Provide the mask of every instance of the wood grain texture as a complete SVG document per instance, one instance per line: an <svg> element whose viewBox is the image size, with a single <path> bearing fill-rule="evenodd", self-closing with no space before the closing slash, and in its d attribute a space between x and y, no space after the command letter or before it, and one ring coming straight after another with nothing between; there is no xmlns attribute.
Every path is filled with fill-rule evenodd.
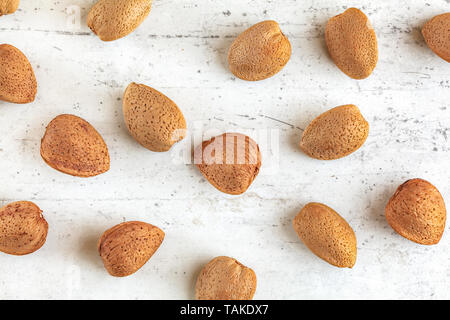
<svg viewBox="0 0 450 320"><path fill-rule="evenodd" d="M376 30L379 48L379 62L371 77L362 81L351 80L335 66L325 49L324 30L328 19L345 10L349 2L344 0L284 0L282 7L276 1L254 0L155 0L150 15L134 33L110 44L100 41L85 24L86 16L94 1L82 0L56 1L23 1L14 15L1 16L0 33L3 43L9 43L24 51L34 68L38 82L38 95L33 103L19 106L0 102L0 206L21 199L33 201L42 209L51 228L45 246L34 254L19 261L14 257L0 254L0 298L181 298L193 298L196 277L204 265L215 256L231 256L251 266L258 275L258 289L254 299L334 298L449 298L448 257L450 242L448 227L439 245L431 248L419 246L396 235L385 220L384 207L399 184L410 178L419 177L432 181L446 199L450 196L449 173L450 139L450 71L448 63L436 56L426 45L420 29L431 18L450 9L449 0L358 1L351 4L363 8ZM260 174L249 192L236 198L215 191L193 165L185 165L173 160L190 138L186 138L168 153L154 154L143 148L129 135L123 120L121 99L126 86L133 81L156 87L176 102L185 115L188 127L216 128L211 137L227 131L247 133L260 145L263 162ZM62 113L72 113L88 120L102 135L110 150L111 170L87 181L60 174L42 162L39 153L40 140L49 121ZM358 240L358 262L352 270L339 270L328 265L310 253L297 237L292 227L292 220L305 203L321 200L342 214L354 229ZM235 78L228 70L227 53L232 41L251 25L267 19L277 20L292 44L292 57L286 68L270 79L256 83L249 83ZM370 136L360 151L341 160L322 162L307 157L297 146L303 130L316 116L332 107L349 103L357 105L371 126ZM152 257L151 264L125 281L116 281L105 272L95 244L105 229L126 220L150 221L166 231L164 246ZM264 138L257 135L259 129L277 130L279 145L269 152ZM74 5L81 7L81 28L70 28L66 9Z"/></svg>

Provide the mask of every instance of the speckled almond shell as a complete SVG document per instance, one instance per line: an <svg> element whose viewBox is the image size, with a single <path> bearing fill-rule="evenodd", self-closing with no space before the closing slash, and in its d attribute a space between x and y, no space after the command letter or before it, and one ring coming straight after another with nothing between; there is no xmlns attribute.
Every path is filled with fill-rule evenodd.
<svg viewBox="0 0 450 320"><path fill-rule="evenodd" d="M0 47L0 100L21 104L33 102L37 92L37 84L34 72L30 63L24 54L18 49L8 44L2 44Z"/></svg>
<svg viewBox="0 0 450 320"><path fill-rule="evenodd" d="M259 81L271 77L281 71L288 62L291 55L291 45L288 39L282 32L277 22L273 21L263 21L251 27L238 36L229 49L228 58L229 67L232 73L237 77L244 80L253 81Z"/></svg>
<svg viewBox="0 0 450 320"><path fill-rule="evenodd" d="M365 14L357 8L350 8L343 13L330 19L326 27L325 34L326 43L330 54L335 63L345 74L354 79L365 79L372 73L376 66L378 61L378 48L376 34L370 22Z"/></svg>
<svg viewBox="0 0 450 320"><path fill-rule="evenodd" d="M256 290L257 282L256 275L254 271L238 262L235 258L223 257L218 257L209 262L202 270L197 280L195 292L195 298L198 300L252 300Z"/></svg>
<svg viewBox="0 0 450 320"><path fill-rule="evenodd" d="M0 0L0 16L14 13L17 9L19 5L20 1L21 0Z"/></svg>
<svg viewBox="0 0 450 320"><path fill-rule="evenodd" d="M103 173L109 170L110 166L110 159L108 149L101 135L86 121L76 116L67 114L63 114L58 116L49 123L44 136L41 142L41 155L44 161L50 166L57 170L70 175L81 177L92 177Z"/></svg>
<svg viewBox="0 0 450 320"><path fill-rule="evenodd" d="M428 46L440 57L446 61L450 63L450 12L436 16L426 23L422 30L422 33Z"/></svg>
<svg viewBox="0 0 450 320"><path fill-rule="evenodd" d="M196 148L194 156L194 161L200 171L211 184L219 190L225 193L233 195L238 195L244 193L252 183L258 174L261 166L261 155L257 143L249 137L238 133L228 133L215 137L208 141L204 141L201 145Z"/></svg>
<svg viewBox="0 0 450 320"><path fill-rule="evenodd" d="M152 4L152 0L99 0L90 11L87 18L87 23L90 29L103 41L111 41L119 39L126 36L131 33L143 22L150 12Z"/></svg>
<svg viewBox="0 0 450 320"><path fill-rule="evenodd" d="M355 264L357 256L357 242L355 234L351 227L339 214L329 207L320 203L308 203L295 218L293 222L293 227L300 238L311 251L319 257L332 265L342 268L352 268Z"/></svg>
<svg viewBox="0 0 450 320"><path fill-rule="evenodd" d="M312 121L303 133L300 144L300 148L309 156L320 160L332 160L344 157L356 151L363 145L367 138L369 133L369 125L362 115L357 107L353 105L344 105L332 109L324 113Z"/></svg>
<svg viewBox="0 0 450 320"><path fill-rule="evenodd" d="M126 125L131 135L143 146L151 151L160 152L167 152L177 142L182 140L186 134L186 122L182 113L176 104L170 99L158 91L152 88L142 84L131 83L127 88L124 94L123 101L123 112Z"/></svg>
<svg viewBox="0 0 450 320"><path fill-rule="evenodd" d="M98 243L98 250L104 264L105 269L113 276L118 277L123 277L131 275L140 269L154 254L163 242L165 234L162 230L157 227L147 223L136 221L122 223L115 226L105 232L100 239Z"/></svg>
<svg viewBox="0 0 450 320"><path fill-rule="evenodd" d="M420 179L413 179L406 182L399 187L388 203L385 210L385 215L388 222L395 231L404 237L414 242L425 245L433 245L439 242L445 230L446 218L446 209L444 200L437 188L427 181Z"/></svg>
<svg viewBox="0 0 450 320"><path fill-rule="evenodd" d="M41 209L32 202L24 201L20 201L9 204L0 209L0 251L12 255L24 255L32 253L36 251L42 247L46 241L48 230L48 224L42 214Z"/></svg>

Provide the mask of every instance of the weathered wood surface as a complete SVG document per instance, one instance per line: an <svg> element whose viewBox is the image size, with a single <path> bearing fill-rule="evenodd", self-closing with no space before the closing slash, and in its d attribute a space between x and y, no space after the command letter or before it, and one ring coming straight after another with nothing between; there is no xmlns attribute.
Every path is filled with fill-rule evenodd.
<svg viewBox="0 0 450 320"><path fill-rule="evenodd" d="M409 242L393 232L384 219L384 206L398 185L410 178L421 177L434 183L449 202L450 196L450 65L433 54L424 43L420 30L425 21L437 14L450 11L449 0L354 1L371 19L379 40L380 61L373 75L363 82L349 79L334 66L326 51L323 34L326 21L346 8L347 0L291 0L277 1L255 0L155 0L151 15L136 32L121 40L110 43L101 42L84 23L93 0L36 1L22 0L19 12L0 18L0 42L12 44L25 52L35 69L39 88L36 102L26 105L0 104L0 206L16 200L32 200L42 208L50 226L48 241L41 250L31 256L15 257L0 254L0 298L132 298L159 299L192 298L195 279L203 264L218 255L232 256L254 269L258 277L257 299L336 298L450 298L450 236L447 230L439 246L425 247ZM179 104L191 128L195 126L220 132L250 129L272 130L279 135L279 151L266 152L262 172L246 194L236 197L221 194L208 184L193 166L177 163L173 160L184 145L178 145L172 153L158 154L145 150L128 135L121 112L121 95L130 81L147 84L163 92ZM60 113L73 113L86 119L102 133L110 149L112 165L108 173L92 179L78 179L58 173L43 162L39 154L40 140L49 121ZM264 82L250 83L236 79L226 68L227 49L237 35L253 24L266 19L277 20L293 45L292 59L280 74ZM300 242L291 226L292 217L309 201L324 202L342 214L355 229L358 240L358 259L354 270L339 270L328 265L316 257ZM332 107L350 103L358 105L371 126L370 137L362 149L347 158L331 162L322 162L307 158L297 146L302 130L315 116ZM96 243L102 232L116 223L137 219L157 225L165 230L167 238L160 249L141 271L126 279L114 279L106 273L96 250ZM72 27L67 9L79 6L81 15L81 28Z"/></svg>

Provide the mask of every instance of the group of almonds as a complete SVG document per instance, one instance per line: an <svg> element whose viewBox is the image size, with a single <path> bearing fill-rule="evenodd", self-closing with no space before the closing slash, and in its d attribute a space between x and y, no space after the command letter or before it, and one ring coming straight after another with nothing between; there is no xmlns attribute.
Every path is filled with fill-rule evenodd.
<svg viewBox="0 0 450 320"><path fill-rule="evenodd" d="M108 149L101 135L86 121L74 115L63 114L58 116L49 123L41 143L41 156L48 165L61 172L78 177L92 177L108 171L110 164ZM130 134L144 147L155 152L165 152L185 137L186 122L182 113L175 103L157 90L141 84L131 83L123 94L123 115ZM227 133L200 144L193 153L199 170L214 187L227 194L240 195L248 189L258 174L261 166L261 157L258 144L249 137L238 133ZM437 244L443 235L446 219L445 203L439 191L430 183L421 179L412 179L400 186L385 208L386 219L393 229L406 238L420 244L428 245ZM291 54L290 42L275 21L264 21L253 26L237 37L229 49L228 61L231 72L240 79L254 81L266 79L278 73L289 61ZM325 36L331 58L342 71L353 79L366 79L375 68L378 60L377 36L367 16L358 9L350 8L343 13L330 19L326 27ZM337 212L322 203L308 203L293 220L293 227L302 241L318 256L334 266L352 268L356 262L357 242L353 229ZM342 158L354 152L362 146L368 137L369 125L355 105L346 105L331 109L313 120L305 130L300 142L300 148L313 159L330 160ZM106 269L112 276L122 277L132 275L147 262L163 242L165 233L155 225L134 221L119 224L104 232L98 243L98 250ZM0 251L14 255L30 254L43 246L47 238L48 225L39 207L31 202L23 201L9 204L0 209ZM198 277L196 288L196 299L252 299L256 289L256 276L253 270L228 257L217 257L205 266ZM152 0L99 0L90 11L87 20L88 25L101 40L110 41L124 37L136 29L150 12ZM33 70L26 56L19 49L4 43L0 48L0 100L15 103L28 103L33 101L37 92L37 84ZM450 63L450 12L432 18L422 30L428 46L438 55ZM0 15L13 13L19 5L19 0L0 0Z"/></svg>

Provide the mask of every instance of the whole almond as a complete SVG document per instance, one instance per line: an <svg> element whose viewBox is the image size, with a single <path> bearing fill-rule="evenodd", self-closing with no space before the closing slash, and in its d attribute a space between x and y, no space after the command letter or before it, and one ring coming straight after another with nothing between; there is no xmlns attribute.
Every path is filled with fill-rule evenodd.
<svg viewBox="0 0 450 320"><path fill-rule="evenodd" d="M309 156L320 160L332 160L344 157L356 151L363 145L367 138L369 133L369 125L362 115L357 107L353 105L344 105L332 109L324 113L312 121L303 133L300 144L300 148Z"/></svg>
<svg viewBox="0 0 450 320"><path fill-rule="evenodd" d="M352 268L356 262L357 252L357 242L355 234L350 225L335 211L326 205L319 203L308 203L293 220L293 227L300 238L311 251L319 257L332 265L342 268Z"/></svg>
<svg viewBox="0 0 450 320"><path fill-rule="evenodd" d="M41 155L44 161L50 166L57 170L70 175L81 177L92 177L103 173L109 170L110 164L110 159L108 149L101 135L86 121L76 116L67 114L63 114L58 116L49 123L44 136L41 142Z"/></svg>
<svg viewBox="0 0 450 320"><path fill-rule="evenodd" d="M140 269L154 254L163 242L165 234L162 230L157 227L147 223L136 221L132 221L119 224L106 231L99 240L98 245L98 250L104 264L105 269L113 276L118 277L123 277L131 275Z"/></svg>
<svg viewBox="0 0 450 320"><path fill-rule="evenodd" d="M34 101L37 91L37 82L31 65L26 56L18 49L8 44L2 44L0 47L0 100L9 102L22 104Z"/></svg>
<svg viewBox="0 0 450 320"><path fill-rule="evenodd" d="M331 56L338 68L350 77L354 79L362 79L366 78L372 73L376 66L378 61L378 48L376 35L374 30L366 15L361 11L355 8L350 8L343 13L330 19L326 27L325 34L326 43Z"/></svg>
<svg viewBox="0 0 450 320"><path fill-rule="evenodd" d="M195 292L195 298L198 300L252 300L256 290L257 282L256 276L253 270L241 264L235 259L221 256L223 257L218 257L209 262L202 270L197 280Z"/></svg>
<svg viewBox="0 0 450 320"><path fill-rule="evenodd" d="M87 23L90 29L103 41L111 41L119 39L126 36L131 33L143 22L150 12L152 4L152 0L99 0L93 7L88 14Z"/></svg>
<svg viewBox="0 0 450 320"><path fill-rule="evenodd" d="M176 104L170 99L158 91L142 84L131 83L127 88L124 94L123 101L123 111L125 122L130 133L139 143L149 150L157 152L164 152L169 150L177 142L183 139L186 133L186 122L182 113Z"/></svg>
<svg viewBox="0 0 450 320"><path fill-rule="evenodd" d="M422 33L428 46L440 57L446 61L450 63L450 12L436 16L426 23L422 30Z"/></svg>
<svg viewBox="0 0 450 320"><path fill-rule="evenodd" d="M42 247L46 241L48 230L48 224L42 214L41 209L32 202L24 201L20 201L9 204L0 209L0 251L12 255L24 255L32 253L36 251Z"/></svg>
<svg viewBox="0 0 450 320"><path fill-rule="evenodd" d="M385 210L386 219L393 229L402 236L414 242L425 245L433 245L439 242L445 230L446 216L446 209L444 201L438 189L429 182L422 179L413 179L406 182L399 187L388 203Z"/></svg>
<svg viewBox="0 0 450 320"><path fill-rule="evenodd" d="M257 143L249 137L238 133L226 133L208 141L204 141L201 145L196 148L194 157L195 163L200 171L211 184L219 190L227 194L238 195L244 193L252 183L258 174L261 166L261 155Z"/></svg>
<svg viewBox="0 0 450 320"><path fill-rule="evenodd" d="M277 22L273 21L263 21L251 27L238 36L229 49L228 58L229 68L234 75L243 80L254 81L262 80L271 77L281 71L288 62L291 55L291 46L289 40L282 32Z"/></svg>
<svg viewBox="0 0 450 320"><path fill-rule="evenodd" d="M19 5L20 1L21 0L0 0L0 16L14 13L17 9Z"/></svg>

